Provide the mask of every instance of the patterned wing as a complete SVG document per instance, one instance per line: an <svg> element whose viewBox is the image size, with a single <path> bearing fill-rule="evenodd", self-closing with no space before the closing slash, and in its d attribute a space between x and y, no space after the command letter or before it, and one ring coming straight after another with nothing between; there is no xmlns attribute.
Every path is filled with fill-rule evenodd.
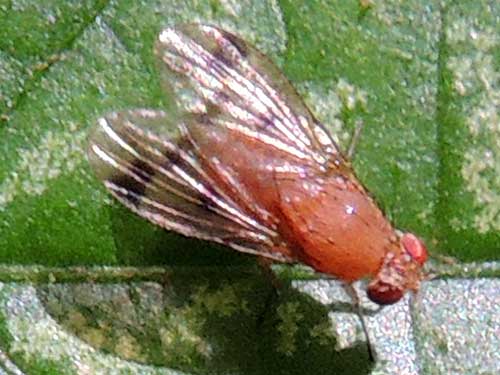
<svg viewBox="0 0 500 375"><path fill-rule="evenodd" d="M161 62L161 66L170 86L177 91L180 98L186 97L190 98L188 111L208 114L217 113L218 123L226 124L230 129L271 147L287 153L304 165L308 165L325 170L333 160L337 165L342 158L337 146L323 126L317 122L289 82L268 58L236 36L213 26L194 24L185 24L163 30L160 34L156 45L155 52Z"/></svg>
<svg viewBox="0 0 500 375"><path fill-rule="evenodd" d="M294 261L274 229L272 222L259 221L258 208L252 207L257 214L252 215L219 187L220 181L213 180L220 177L216 170L207 170L201 163L201 159L185 134L175 142L161 134L161 130L173 127L171 123L184 120L169 118L165 112L148 110L135 110L111 114L98 120L97 125L90 137L88 154L92 166L109 191L123 204L139 215L164 228L189 236L221 243L240 251L259 255L283 262Z"/></svg>

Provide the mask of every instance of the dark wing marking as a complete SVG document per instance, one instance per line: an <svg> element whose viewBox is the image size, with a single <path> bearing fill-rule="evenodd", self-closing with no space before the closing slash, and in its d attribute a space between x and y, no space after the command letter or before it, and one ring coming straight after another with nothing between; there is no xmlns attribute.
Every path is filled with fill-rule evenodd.
<svg viewBox="0 0 500 375"><path fill-rule="evenodd" d="M238 131L267 145L285 152L307 164L324 169L333 161L337 164L342 158L337 146L326 130L312 115L289 82L268 58L236 36L213 26L194 24L185 24L163 30L160 34L154 51L162 63L167 80L174 89L185 90L192 90L188 111L209 112L208 107L216 107L220 117L226 119L224 123L232 125L231 131Z"/></svg>
<svg viewBox="0 0 500 375"><path fill-rule="evenodd" d="M196 151L186 136L179 138L176 143L157 133L172 121L165 112L148 110L136 110L112 114L99 120L96 128L90 138L89 147L89 159L94 169L109 191L123 204L141 216L162 227L189 236L221 243L240 251L259 255L283 262L293 261L291 256L279 251L281 240L271 225L263 225L258 219L242 210L238 204L215 184L212 176L203 169Z"/></svg>

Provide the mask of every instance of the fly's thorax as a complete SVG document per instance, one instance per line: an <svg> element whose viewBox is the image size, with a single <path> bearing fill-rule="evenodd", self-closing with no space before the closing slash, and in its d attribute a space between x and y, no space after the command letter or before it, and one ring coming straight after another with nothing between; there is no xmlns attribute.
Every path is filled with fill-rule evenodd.
<svg viewBox="0 0 500 375"><path fill-rule="evenodd" d="M427 251L422 241L414 235L410 233L404 233L399 235L399 246L395 246L392 250L387 252L381 267L378 273L368 286L367 293L369 297L372 301L381 305L386 305L395 303L401 299L407 290L414 292L418 291L420 283L423 278L422 268L427 259Z"/></svg>

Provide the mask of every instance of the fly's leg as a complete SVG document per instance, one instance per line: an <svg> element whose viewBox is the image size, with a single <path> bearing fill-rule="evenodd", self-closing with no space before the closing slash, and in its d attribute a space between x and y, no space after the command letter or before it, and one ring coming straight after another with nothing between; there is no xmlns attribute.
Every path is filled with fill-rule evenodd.
<svg viewBox="0 0 500 375"><path fill-rule="evenodd" d="M256 326L260 329L265 322L269 317L270 314L273 315L275 310L274 307L279 301L280 296L282 288L284 287L282 282L276 275L273 271L271 267L273 262L271 259L263 257L258 257L257 262L262 270L267 279L271 284L271 285L263 302L264 302L263 307L261 313L257 315Z"/></svg>
<svg viewBox="0 0 500 375"><path fill-rule="evenodd" d="M360 120L355 122L355 128L351 137L350 143L348 148L347 151L346 156L347 160L352 161L354 156L355 150L356 147L360 138L363 127L363 122Z"/></svg>
<svg viewBox="0 0 500 375"><path fill-rule="evenodd" d="M376 362L376 355L374 347L372 345L369 332L367 326L362 309L359 296L358 296L357 292L354 287L350 284L343 284L344 289L349 296L351 297L356 309L357 315L359 316L365 337L366 337L367 344L369 357L372 362Z"/></svg>
<svg viewBox="0 0 500 375"><path fill-rule="evenodd" d="M282 282L276 275L273 271L271 267L273 262L271 259L263 257L258 257L257 260L258 264L260 265L263 272L270 282L274 288L275 290L280 291L283 286Z"/></svg>

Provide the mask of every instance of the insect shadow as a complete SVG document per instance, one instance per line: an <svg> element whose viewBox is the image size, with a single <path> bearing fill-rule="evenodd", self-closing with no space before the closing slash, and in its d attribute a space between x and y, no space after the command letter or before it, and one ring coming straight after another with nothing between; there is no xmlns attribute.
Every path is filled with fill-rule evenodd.
<svg viewBox="0 0 500 375"><path fill-rule="evenodd" d="M147 244L153 248L162 248L158 257L168 260L167 275L164 280L101 284L89 282L80 283L52 284L40 287L38 293L48 312L68 331L102 352L135 362L179 370L192 374L332 374L369 374L372 364L369 359L366 343L361 342L350 348L336 349L337 343L328 314L333 307L322 304L284 281L278 291L253 258L202 242L154 230L148 234L149 225L129 214L119 209L115 214L115 240L126 249L137 249L143 241L140 236L132 237L123 228L137 225L148 238ZM205 255L209 256L210 267L201 260ZM181 246L190 254L179 255ZM124 261L130 262L129 255L123 253ZM188 264L186 259L199 259L194 263ZM346 305L339 310L348 310Z"/></svg>

